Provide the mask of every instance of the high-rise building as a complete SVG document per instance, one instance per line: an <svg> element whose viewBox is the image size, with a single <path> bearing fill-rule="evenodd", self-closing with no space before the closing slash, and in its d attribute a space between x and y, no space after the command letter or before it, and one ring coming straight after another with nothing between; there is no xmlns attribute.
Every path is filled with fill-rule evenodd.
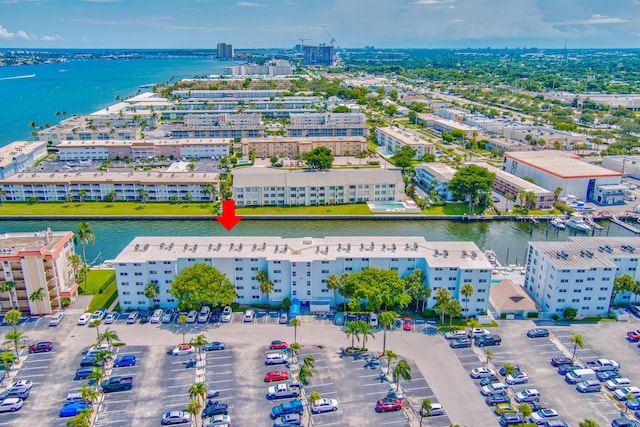
<svg viewBox="0 0 640 427"><path fill-rule="evenodd" d="M232 60L234 55L233 46L229 44L223 42L219 42L217 45L217 56L219 60Z"/></svg>
<svg viewBox="0 0 640 427"><path fill-rule="evenodd" d="M308 66L322 65L327 66L332 66L334 63L334 46L312 46L306 45L302 47L303 55L303 65Z"/></svg>

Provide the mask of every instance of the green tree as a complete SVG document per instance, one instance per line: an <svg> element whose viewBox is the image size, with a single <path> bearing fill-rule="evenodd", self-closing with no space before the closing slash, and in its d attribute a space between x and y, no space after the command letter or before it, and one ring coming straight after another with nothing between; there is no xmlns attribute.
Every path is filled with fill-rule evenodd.
<svg viewBox="0 0 640 427"><path fill-rule="evenodd" d="M465 297L465 317L469 317L468 306L469 300L473 294L474 294L475 290L472 284L468 283L466 283L462 285L460 289L460 293Z"/></svg>
<svg viewBox="0 0 640 427"><path fill-rule="evenodd" d="M486 350L485 354L486 356L486 360L485 364L488 365L493 356L493 351L491 350Z"/></svg>
<svg viewBox="0 0 640 427"><path fill-rule="evenodd" d="M187 323L188 317L184 314L180 314L177 320L177 323L181 325L182 325L183 345L186 341L185 332L186 321Z"/></svg>
<svg viewBox="0 0 640 427"><path fill-rule="evenodd" d="M454 317L459 317L462 313L462 308L460 303L458 300L452 299L446 304L445 309L450 318L450 328L452 325L452 321Z"/></svg>
<svg viewBox="0 0 640 427"><path fill-rule="evenodd" d="M505 377L506 377L516 372L516 369L514 365L509 362L505 362L507 363L504 363L503 367L505 371Z"/></svg>
<svg viewBox="0 0 640 427"><path fill-rule="evenodd" d="M447 306L451 300L451 295L448 289L444 287L439 287L441 288L437 288L435 295L436 305L435 303L434 309L440 311L441 319L441 325L444 325L444 317Z"/></svg>
<svg viewBox="0 0 640 427"><path fill-rule="evenodd" d="M614 281L610 302L610 306L614 304L617 297L619 293L624 291L628 292L632 292L635 286L635 280L632 276L628 274L624 274L624 275L616 277Z"/></svg>
<svg viewBox="0 0 640 427"><path fill-rule="evenodd" d="M330 169L334 160L334 157L330 149L322 146L313 149L303 154L303 158L307 164L309 166L314 169L322 170L325 169Z"/></svg>
<svg viewBox="0 0 640 427"><path fill-rule="evenodd" d="M88 195L87 190L83 189L82 189L78 191L78 196L80 200L81 203L83 203L87 196Z"/></svg>
<svg viewBox="0 0 640 427"><path fill-rule="evenodd" d="M423 273L421 269L416 269L411 273L406 275L403 279L405 286L405 292L410 296L415 303L415 311L418 312L419 308L419 301L421 294L421 289L423 285L425 278Z"/></svg>
<svg viewBox="0 0 640 427"><path fill-rule="evenodd" d="M187 412L188 412L193 415L192 416L195 423L196 427L199 425L198 421L201 416L201 411L203 407L202 403L197 399L192 399L192 400L187 406Z"/></svg>
<svg viewBox="0 0 640 427"><path fill-rule="evenodd" d="M197 354L201 354L203 348L208 342L204 334L198 334L197 336L190 341L190 344L196 348L196 350Z"/></svg>
<svg viewBox="0 0 640 427"><path fill-rule="evenodd" d="M6 372L8 372L11 370L12 366L17 360L17 355L12 352L5 351L0 353L0 363L3 367Z"/></svg>
<svg viewBox="0 0 640 427"><path fill-rule="evenodd" d="M114 345L112 344L120 339L116 331L111 330L110 328L106 328L106 329L103 333L99 335L98 343L103 342L108 342L106 343L110 346Z"/></svg>
<svg viewBox="0 0 640 427"><path fill-rule="evenodd" d="M600 426L595 420L591 419L585 419L579 423L579 427L600 427Z"/></svg>
<svg viewBox="0 0 640 427"><path fill-rule="evenodd" d="M264 296L264 295L268 295L274 291L275 287L273 283L269 278L266 270L260 270L256 273L255 280L258 280L260 293Z"/></svg>
<svg viewBox="0 0 640 427"><path fill-rule="evenodd" d="M150 282L146 286L144 290L144 295L149 301L149 307L153 307L153 301L159 294L159 288L158 284Z"/></svg>
<svg viewBox="0 0 640 427"><path fill-rule="evenodd" d="M350 113L351 111L352 110L348 107L344 105L339 105L332 110L333 113Z"/></svg>
<svg viewBox="0 0 640 427"><path fill-rule="evenodd" d="M411 166L413 160L416 154L416 150L412 147L408 145L402 145L391 158L394 165L401 168L404 174L405 169Z"/></svg>
<svg viewBox="0 0 640 427"><path fill-rule="evenodd" d="M448 188L456 200L468 200L470 209L475 205L477 200L479 200L481 195L486 195L490 193L495 175L487 170L486 168L475 165L470 165L460 169L455 173L448 186Z"/></svg>
<svg viewBox="0 0 640 427"><path fill-rule="evenodd" d="M345 335L346 333L348 339L351 338L351 349L355 349L355 340L357 339L359 343L359 340L360 328L358 327L358 323L355 321L349 321L345 323Z"/></svg>
<svg viewBox="0 0 640 427"><path fill-rule="evenodd" d="M369 310L376 310L394 308L401 309L407 307L411 300L411 296L405 292L405 285L404 280L400 279L396 270L382 270L372 267L368 267L359 272L351 274L345 280L344 292L352 298L348 305L355 310L360 308L361 302L366 301L366 308Z"/></svg>
<svg viewBox="0 0 640 427"><path fill-rule="evenodd" d="M0 292L5 293L5 291L8 295L8 298L10 306L12 310L14 309L15 283L14 281L5 281L1 283L0 284ZM17 305L17 298L16 301L16 308L18 308Z"/></svg>
<svg viewBox="0 0 640 427"><path fill-rule="evenodd" d="M209 194L210 200L212 202L216 201L216 197L218 190L218 189L217 185L213 182L208 182L210 183L203 184L203 191Z"/></svg>
<svg viewBox="0 0 640 427"><path fill-rule="evenodd" d="M406 381L410 381L412 379L411 372L411 368L406 360L402 359L396 365L393 370L393 378L396 385L396 391L399 391L400 381L401 378Z"/></svg>
<svg viewBox="0 0 640 427"><path fill-rule="evenodd" d="M85 247L89 244L93 245L95 241L95 235L93 231L89 222L82 222L78 224L78 230L74 234L73 238L74 244L80 244L81 248L83 266L87 264ZM86 286L87 273L85 269L84 276L84 286Z"/></svg>
<svg viewBox="0 0 640 427"><path fill-rule="evenodd" d="M420 416L420 426L422 427L425 414L429 416L431 415L432 407L430 399L426 398L425 397L422 401L421 405Z"/></svg>
<svg viewBox="0 0 640 427"><path fill-rule="evenodd" d="M140 201L144 204L150 197L150 192L147 190L143 188L138 191L138 196Z"/></svg>
<svg viewBox="0 0 640 427"><path fill-rule="evenodd" d="M297 329L300 325L301 327L301 322L299 318L296 317L296 318L291 319L289 322L290 325L294 327L294 343L297 343Z"/></svg>
<svg viewBox="0 0 640 427"><path fill-rule="evenodd" d="M362 320L357 320L358 327L362 336L363 348L362 346L363 351L366 347L367 338L371 336L375 340L375 336L373 332L374 328L370 323Z"/></svg>
<svg viewBox="0 0 640 427"><path fill-rule="evenodd" d="M99 397L99 393L94 389L87 384L84 384L80 390L80 394L83 401L89 403L87 402L91 402L95 403Z"/></svg>
<svg viewBox="0 0 640 427"><path fill-rule="evenodd" d="M202 263L196 263L191 266L186 267L178 274L173 279L169 293L176 298L179 310L198 310L204 305L214 306L213 307L230 305L234 301L237 296L235 288L228 279L225 274L221 273L215 268L209 265Z"/></svg>
<svg viewBox="0 0 640 427"><path fill-rule="evenodd" d="M396 319L396 313L391 311L384 311L379 314L379 324L383 331L383 348L382 353L384 354L386 350L386 336L387 332L391 327L395 325Z"/></svg>
<svg viewBox="0 0 640 427"><path fill-rule="evenodd" d="M581 334L576 333L572 333L572 335L568 340L569 344L573 344L573 348L572 359L575 359L575 355L578 347L580 347L580 349L584 349L584 342Z"/></svg>
<svg viewBox="0 0 640 427"><path fill-rule="evenodd" d="M564 319L571 320L575 319L578 313L577 309L570 307L568 307L564 309L563 314Z"/></svg>
<svg viewBox="0 0 640 427"><path fill-rule="evenodd" d="M96 329L97 339L97 343L98 345L101 341L101 336L99 328L100 324L101 326L102 321L98 319L94 319L89 322L89 326L91 327L95 327Z"/></svg>
<svg viewBox="0 0 640 427"><path fill-rule="evenodd" d="M310 369L307 365L303 365L299 367L298 377L298 381L299 381L301 385L306 386L309 384L309 380L313 375Z"/></svg>
<svg viewBox="0 0 640 427"><path fill-rule="evenodd" d="M91 381L96 384L98 390L100 390L102 380L104 375L104 371L103 367L97 366L99 367L94 367L92 372L87 377L88 380Z"/></svg>
<svg viewBox="0 0 640 427"><path fill-rule="evenodd" d="M532 414L532 410L531 406L527 403L526 402L519 405L518 408L519 413L522 414L525 419L527 419Z"/></svg>
<svg viewBox="0 0 640 427"><path fill-rule="evenodd" d="M305 355L303 359L303 365L309 367L309 368L313 368L315 367L314 362L315 364L315 359L313 355L311 354L307 354L309 355Z"/></svg>
<svg viewBox="0 0 640 427"><path fill-rule="evenodd" d="M337 309L337 292L344 289L344 282L341 277L333 273L326 278L327 289L333 290L334 296L334 305ZM346 298L344 301L344 307L343 311L346 311Z"/></svg>
<svg viewBox="0 0 640 427"><path fill-rule="evenodd" d="M78 280L78 270L82 262L80 255L74 253L74 254L68 256L69 263L70 262L74 272L74 280Z"/></svg>

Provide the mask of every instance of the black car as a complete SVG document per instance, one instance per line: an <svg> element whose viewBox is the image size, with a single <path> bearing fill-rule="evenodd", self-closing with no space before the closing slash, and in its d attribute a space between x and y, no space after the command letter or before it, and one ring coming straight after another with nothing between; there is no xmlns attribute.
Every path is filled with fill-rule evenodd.
<svg viewBox="0 0 640 427"><path fill-rule="evenodd" d="M19 398L25 401L29 397L30 389L22 387L23 388L17 387L13 388L10 388L0 394L0 401L9 398Z"/></svg>
<svg viewBox="0 0 640 427"><path fill-rule="evenodd" d="M492 374L492 375L489 376L481 379L480 383L480 386L484 386L500 382L500 380L497 376Z"/></svg>
<svg viewBox="0 0 640 427"><path fill-rule="evenodd" d="M506 367L504 365L499 371L498 373L503 377L507 375ZM515 364L517 365L512 365L513 369L513 373L516 373L521 372L519 365Z"/></svg>
<svg viewBox="0 0 640 427"><path fill-rule="evenodd" d="M148 323L152 314L152 311L148 310L147 310L140 312L139 323Z"/></svg>
<svg viewBox="0 0 640 427"><path fill-rule="evenodd" d="M224 414L225 416L228 412L228 405L222 402L209 400L205 409L203 410L202 415L203 418Z"/></svg>
<svg viewBox="0 0 640 427"><path fill-rule="evenodd" d="M104 361L105 360L94 357L86 357L82 359L80 363L80 367L95 367L102 366L104 365Z"/></svg>
<svg viewBox="0 0 640 427"><path fill-rule="evenodd" d="M559 357L555 358L552 358L550 362L552 366L557 367L564 365L573 364L573 360L570 359L566 357Z"/></svg>
<svg viewBox="0 0 640 427"><path fill-rule="evenodd" d="M85 367L77 370L75 374L74 380L82 380L88 378L88 376L92 374L93 372L93 368L89 367Z"/></svg>
<svg viewBox="0 0 640 427"><path fill-rule="evenodd" d="M604 371L602 372L597 372L596 375L598 380L602 382L612 379L621 377L621 374L617 371Z"/></svg>
<svg viewBox="0 0 640 427"><path fill-rule="evenodd" d="M547 337L549 336L549 332L547 329L541 328L536 328L532 329L527 332L527 337L532 338Z"/></svg>

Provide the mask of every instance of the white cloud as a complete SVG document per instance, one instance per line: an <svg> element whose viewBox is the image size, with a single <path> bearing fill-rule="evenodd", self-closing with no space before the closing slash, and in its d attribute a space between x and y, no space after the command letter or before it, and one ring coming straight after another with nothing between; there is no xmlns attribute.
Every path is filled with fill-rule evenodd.
<svg viewBox="0 0 640 427"><path fill-rule="evenodd" d="M466 22L465 20L461 19L453 19L448 22L450 23L461 23Z"/></svg>
<svg viewBox="0 0 640 427"><path fill-rule="evenodd" d="M64 38L58 35L53 36L45 35L40 38L40 40L45 41L60 41L64 40Z"/></svg>
<svg viewBox="0 0 640 427"><path fill-rule="evenodd" d="M451 3L455 1L456 0L417 0L412 4L421 5L436 5L440 4Z"/></svg>
<svg viewBox="0 0 640 427"><path fill-rule="evenodd" d="M247 2L243 1L237 3L237 6L246 7L266 7L267 5L263 3Z"/></svg>
<svg viewBox="0 0 640 427"><path fill-rule="evenodd" d="M15 36L24 40L30 40L34 37L32 36L30 36L25 32L21 30L20 30L16 32Z"/></svg>
<svg viewBox="0 0 640 427"><path fill-rule="evenodd" d="M10 32L5 28L0 25L0 39L5 39L7 40L12 39L14 38L14 34Z"/></svg>
<svg viewBox="0 0 640 427"><path fill-rule="evenodd" d="M590 17L586 19L576 20L572 20L561 22L556 23L553 25L598 25L617 24L621 24L629 22L628 20L623 18L617 17L612 17L605 15L595 14Z"/></svg>
<svg viewBox="0 0 640 427"><path fill-rule="evenodd" d="M39 37L33 34L29 34L22 30L19 30L14 33L8 30L0 25L0 39L9 40L20 39L28 41L59 41L64 39L60 36L56 35L54 36L46 35Z"/></svg>

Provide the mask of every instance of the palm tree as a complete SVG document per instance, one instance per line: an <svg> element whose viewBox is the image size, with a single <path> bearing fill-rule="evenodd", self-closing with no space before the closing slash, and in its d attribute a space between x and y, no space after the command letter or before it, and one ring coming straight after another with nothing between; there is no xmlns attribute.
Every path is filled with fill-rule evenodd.
<svg viewBox="0 0 640 427"><path fill-rule="evenodd" d="M526 419L532 414L532 410L531 406L527 403L523 403L518 406L518 410L520 414L522 414L525 419Z"/></svg>
<svg viewBox="0 0 640 427"><path fill-rule="evenodd" d="M420 413L420 426L422 427L424 416L425 413L430 416L432 408L430 399L426 398L422 401Z"/></svg>
<svg viewBox="0 0 640 427"><path fill-rule="evenodd" d="M526 197L526 190L522 189L519 189L516 197L520 199L520 203L521 207L524 207L524 205Z"/></svg>
<svg viewBox="0 0 640 427"><path fill-rule="evenodd" d="M101 325L102 321L98 319L93 319L89 324L90 327L94 327L96 328L97 338L97 344L100 344L101 340L101 334L100 336L99 326Z"/></svg>
<svg viewBox="0 0 640 427"><path fill-rule="evenodd" d="M119 337L116 331L111 330L110 328L106 328L106 330L102 333L104 334L99 335L99 341L106 341L110 346L114 343L112 342L119 340Z"/></svg>
<svg viewBox="0 0 640 427"><path fill-rule="evenodd" d="M186 315L184 314L182 314L178 317L177 322L177 323L182 325L183 343L184 344L186 340L185 335L185 328L186 322L188 319Z"/></svg>
<svg viewBox="0 0 640 427"><path fill-rule="evenodd" d="M3 292L8 292L8 297L11 309L15 308L14 307L14 302L13 293L15 289L15 282L13 281L5 281L0 284L0 292L5 293Z"/></svg>
<svg viewBox="0 0 640 427"><path fill-rule="evenodd" d="M595 420L591 419L585 419L585 420L580 422L579 425L579 427L600 427L600 426Z"/></svg>
<svg viewBox="0 0 640 427"><path fill-rule="evenodd" d="M5 189L0 189L0 201L4 204L6 193L7 193Z"/></svg>
<svg viewBox="0 0 640 427"><path fill-rule="evenodd" d="M198 355L202 352L202 348L208 343L204 334L200 334L191 340L190 344L193 345L196 349Z"/></svg>
<svg viewBox="0 0 640 427"><path fill-rule="evenodd" d="M204 401L206 397L207 391L207 387L205 383L203 382L197 382L193 384L192 384L189 389L189 394L190 398Z"/></svg>
<svg viewBox="0 0 640 427"><path fill-rule="evenodd" d="M485 364L488 365L493 356L493 351L491 350L486 350L485 355L486 353L486 360Z"/></svg>
<svg viewBox="0 0 640 427"><path fill-rule="evenodd" d="M114 190L113 190L108 193L107 193L106 197L111 200L112 204L113 207L118 197L118 193Z"/></svg>
<svg viewBox="0 0 640 427"><path fill-rule="evenodd" d="M505 373L504 377L505 376L506 377L516 372L515 366L509 362L505 362L503 366Z"/></svg>
<svg viewBox="0 0 640 427"><path fill-rule="evenodd" d="M313 405L313 403L321 399L321 397L320 393L314 390L309 395L309 405ZM311 425L311 420L312 412L309 407L308 414L309 412L309 420L308 424Z"/></svg>
<svg viewBox="0 0 640 427"><path fill-rule="evenodd" d="M384 311L379 314L379 321L380 325L383 330L383 348L382 353L384 354L386 350L386 336L387 330L395 324L396 318L396 313L389 311Z"/></svg>
<svg viewBox="0 0 640 427"><path fill-rule="evenodd" d="M87 244L93 245L95 241L95 235L93 231L89 222L82 222L78 224L78 230L74 234L73 241L74 239L74 244L80 244L81 248L83 265L87 265L86 257L86 253L85 248ZM87 273L85 269L84 276L84 284L86 288Z"/></svg>
<svg viewBox="0 0 640 427"><path fill-rule="evenodd" d="M355 340L357 339L359 343L359 338L360 328L358 327L358 323L354 321L350 321L345 323L346 328L345 331L345 335L346 333L348 339L351 338L351 349L355 349Z"/></svg>
<svg viewBox="0 0 640 427"><path fill-rule="evenodd" d="M191 413L195 422L196 427L198 426L198 421L201 415L202 404L200 403L198 399L194 399L188 404L187 408L187 412Z"/></svg>
<svg viewBox="0 0 640 427"><path fill-rule="evenodd" d="M309 355L305 355L303 359L303 365L308 367L309 368L314 368L315 364L314 366L315 359L313 355L311 354L307 354Z"/></svg>
<svg viewBox="0 0 640 427"><path fill-rule="evenodd" d="M41 287L39 289L31 293L30 297L29 295L29 300L32 302L41 302L44 298L46 294L44 293L45 289Z"/></svg>
<svg viewBox="0 0 640 427"><path fill-rule="evenodd" d="M391 365L394 360L398 359L399 356L397 354L390 350L386 350L386 352L381 356L387 359L388 369L387 375L388 374L390 374L392 370Z"/></svg>
<svg viewBox="0 0 640 427"><path fill-rule="evenodd" d="M297 343L297 327L301 326L301 322L299 318L294 318L289 321L290 325L294 327L294 343Z"/></svg>
<svg viewBox="0 0 640 427"><path fill-rule="evenodd" d="M12 367L12 366L17 360L17 359L16 355L12 352L5 352L7 351L0 353L0 363L4 368L6 372L9 372Z"/></svg>
<svg viewBox="0 0 640 427"><path fill-rule="evenodd" d="M208 182L210 183L203 184L203 191L210 195L210 201L213 202L215 201L217 192L217 185L212 182Z"/></svg>
<svg viewBox="0 0 640 427"><path fill-rule="evenodd" d="M402 359L398 363L393 370L393 378L396 383L396 391L399 391L399 383L400 377L406 381L410 381L412 379L411 372L411 368L406 360Z"/></svg>
<svg viewBox="0 0 640 427"><path fill-rule="evenodd" d="M96 355L95 354L95 359L97 360L101 360L107 362L113 357L113 352L107 349L100 349Z"/></svg>
<svg viewBox="0 0 640 427"><path fill-rule="evenodd" d="M80 392L82 398L84 402L96 402L97 398L99 397L99 393L94 389L87 384L84 384L81 389Z"/></svg>
<svg viewBox="0 0 640 427"><path fill-rule="evenodd" d="M138 192L138 194L140 201L144 204L150 197L150 193L148 190L144 189L140 189Z"/></svg>
<svg viewBox="0 0 640 427"><path fill-rule="evenodd" d="M149 307L153 307L153 301L159 294L159 288L158 284L149 282L146 286L144 292L145 297L150 300L149 301Z"/></svg>
<svg viewBox="0 0 640 427"><path fill-rule="evenodd" d="M88 194L86 189L80 189L78 192L78 196L80 200L81 203L83 203Z"/></svg>
<svg viewBox="0 0 640 427"><path fill-rule="evenodd" d="M75 416L66 422L66 427L91 427L91 419L93 412L93 408L87 408L79 411L79 413Z"/></svg>
<svg viewBox="0 0 640 427"><path fill-rule="evenodd" d="M468 308L468 304L470 297L474 294L475 290L472 284L468 283L466 283L461 286L460 292L465 298L465 317L469 317Z"/></svg>
<svg viewBox="0 0 640 427"><path fill-rule="evenodd" d="M364 350L366 347L367 337L369 336L375 339L375 337L373 333L374 328L370 323L360 320L357 322L361 334L362 334L363 345L362 349Z"/></svg>
<svg viewBox="0 0 640 427"><path fill-rule="evenodd" d="M292 351L296 356L300 354L301 348L300 344L296 342L292 342L289 347Z"/></svg>
<svg viewBox="0 0 640 427"><path fill-rule="evenodd" d="M580 349L584 349L584 342L581 334L575 333L573 333L571 337L570 337L568 341L570 344L574 344L573 350L572 359L575 359L575 354L578 346Z"/></svg>
<svg viewBox="0 0 640 427"><path fill-rule="evenodd" d="M14 330L7 333L5 337L5 344L13 344L15 349L16 357L20 356L19 355L19 347L20 341L28 338L24 332L18 330Z"/></svg>
<svg viewBox="0 0 640 427"><path fill-rule="evenodd" d="M87 379L94 382L97 386L98 391L100 390L101 384L102 379L104 375L104 371L103 367L98 366L100 367L94 367L93 371L87 377Z"/></svg>
<svg viewBox="0 0 640 427"><path fill-rule="evenodd" d="M82 262L80 255L74 253L67 258L68 260L71 264L74 272L74 277L76 281L78 278L78 269Z"/></svg>
<svg viewBox="0 0 640 427"><path fill-rule="evenodd" d="M337 309L337 291L344 289L344 284L340 277L332 273L326 279L327 290L333 290L334 296L334 305ZM345 306L345 311L346 309L346 305ZM346 301L345 299L345 305Z"/></svg>
<svg viewBox="0 0 640 427"><path fill-rule="evenodd" d="M462 313L462 308L460 302L457 300L452 300L446 305L445 310L449 315L450 319L450 325L448 326L452 327L452 319L461 315Z"/></svg>
<svg viewBox="0 0 640 427"><path fill-rule="evenodd" d="M302 386L307 386L309 382L309 378L313 376L313 375L309 367L305 365L301 365L299 369L298 376L298 380Z"/></svg>
<svg viewBox="0 0 640 427"><path fill-rule="evenodd" d="M444 317L446 308L448 304L451 299L451 295L447 288L441 287L436 290L435 300L436 298L436 304L434 308L440 311L441 317L441 325L444 325Z"/></svg>
<svg viewBox="0 0 640 427"><path fill-rule="evenodd" d="M259 288L260 292L263 296L266 295L268 296L270 293L274 291L274 286L273 282L269 280L267 271L263 270L259 270L256 274L255 278L259 283Z"/></svg>

